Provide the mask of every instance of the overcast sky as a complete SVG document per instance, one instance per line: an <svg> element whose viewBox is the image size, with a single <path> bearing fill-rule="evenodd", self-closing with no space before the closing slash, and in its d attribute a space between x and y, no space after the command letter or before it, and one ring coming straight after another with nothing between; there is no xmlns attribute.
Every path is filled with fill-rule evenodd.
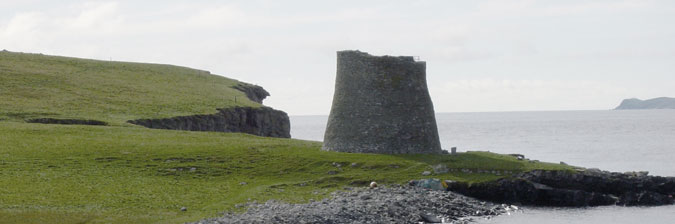
<svg viewBox="0 0 675 224"><path fill-rule="evenodd" d="M585 110L610 109L618 105L623 98L675 97L675 1L627 0L587 1L536 1L532 0L456 1L445 0L319 1L37 1L28 0L12 1L2 0L0 4L0 48L14 51L110 60L172 64L207 70L213 73L260 85L271 93L265 104L295 115L328 114L333 94L336 64L336 50L356 49L378 55L401 55L418 56L427 63L427 79L436 112L563 110Z"/></svg>

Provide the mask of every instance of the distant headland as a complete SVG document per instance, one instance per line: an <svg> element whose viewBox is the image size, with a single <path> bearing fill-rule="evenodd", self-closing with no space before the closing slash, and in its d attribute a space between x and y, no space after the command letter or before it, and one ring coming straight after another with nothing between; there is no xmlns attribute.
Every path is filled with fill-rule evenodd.
<svg viewBox="0 0 675 224"><path fill-rule="evenodd" d="M624 99L619 106L614 109L617 110L641 109L675 109L675 98L663 97L651 99L646 100L642 100L635 98L628 99Z"/></svg>

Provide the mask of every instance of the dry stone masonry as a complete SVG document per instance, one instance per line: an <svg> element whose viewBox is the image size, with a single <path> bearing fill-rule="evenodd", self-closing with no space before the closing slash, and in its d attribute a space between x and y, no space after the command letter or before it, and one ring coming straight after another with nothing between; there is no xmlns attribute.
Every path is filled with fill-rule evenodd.
<svg viewBox="0 0 675 224"><path fill-rule="evenodd" d="M426 83L426 63L414 60L412 56L373 56L362 51L337 51L337 71L334 98L325 134L323 149L331 151L362 153L381 153L385 154L438 153L442 152L438 135L433 106Z"/></svg>

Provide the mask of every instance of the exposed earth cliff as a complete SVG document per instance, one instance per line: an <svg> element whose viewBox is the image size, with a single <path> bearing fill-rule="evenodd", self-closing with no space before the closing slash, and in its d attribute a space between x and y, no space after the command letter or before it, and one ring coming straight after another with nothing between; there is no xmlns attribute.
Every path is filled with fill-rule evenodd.
<svg viewBox="0 0 675 224"><path fill-rule="evenodd" d="M260 136L273 137L290 138L290 120L288 116L285 112L268 107L263 106L261 107L240 107L222 108L216 109L220 112L213 114L194 115L186 116L180 116L169 118L128 120L128 122L134 124L156 129L166 129L196 131L237 132L246 133ZM233 88L245 93L248 99L255 102L260 103L270 94L260 86L245 83L241 83Z"/></svg>
<svg viewBox="0 0 675 224"><path fill-rule="evenodd" d="M288 115L284 112L267 107L254 108L250 107L236 107L219 109L217 114L200 115L182 116L170 118L158 119L141 119L127 121L130 123L156 129L169 129L178 130L201 131L234 132L241 132L261 136L290 138L290 123Z"/></svg>

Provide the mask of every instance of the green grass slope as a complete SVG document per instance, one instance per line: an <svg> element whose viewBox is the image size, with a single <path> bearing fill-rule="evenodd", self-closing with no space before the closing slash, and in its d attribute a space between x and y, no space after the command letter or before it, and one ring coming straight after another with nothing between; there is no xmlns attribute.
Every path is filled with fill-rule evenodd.
<svg viewBox="0 0 675 224"><path fill-rule="evenodd" d="M384 155L328 152L320 150L321 143L291 139L269 138L233 133L195 132L149 129L124 123L129 119L169 117L183 115L215 113L215 108L234 106L261 106L230 87L238 84L237 80L211 75L203 71L167 65L113 62L6 52L0 52L0 223L181 223L215 216L224 211L237 211L236 204L274 199L290 202L299 202L326 197L329 193L350 186L363 186L374 180L382 184L402 184L412 179L435 178L472 182L493 180L502 176L485 173L463 173L457 169L490 170L518 172L536 169L572 170L570 166L517 160L513 157L483 152L473 152L454 155ZM62 125L25 123L25 119L42 117L88 119L110 122L110 126ZM421 176L422 172L440 163L455 171L439 175ZM180 207L187 207L187 211L180 211Z"/></svg>
<svg viewBox="0 0 675 224"><path fill-rule="evenodd" d="M56 118L87 119L104 121L116 125L122 125L129 119L150 118L161 118L197 114L209 114L216 113L216 108L236 106L261 106L251 101L241 92L232 88L240 82L235 80L211 74L205 71L169 65L104 61L1 51L0 56L0 119L21 121L26 119L47 117Z"/></svg>
<svg viewBox="0 0 675 224"><path fill-rule="evenodd" d="M473 182L491 180L502 177L494 174L453 172L423 177L422 172L438 164L445 164L451 169L475 169L519 172L534 169L571 169L557 164L521 162L513 157L483 152L472 152L455 155L387 155L342 153L321 151L319 142L260 137L244 134L177 131L127 127L31 124L15 122L0 122L0 218L1 223L179 223L217 216L219 212L236 210L234 205L251 201L263 202L270 199L298 202L325 197L331 192L349 186L363 186L374 180L381 184L404 183L411 179L434 178ZM188 207L187 211L181 212L180 207Z"/></svg>

